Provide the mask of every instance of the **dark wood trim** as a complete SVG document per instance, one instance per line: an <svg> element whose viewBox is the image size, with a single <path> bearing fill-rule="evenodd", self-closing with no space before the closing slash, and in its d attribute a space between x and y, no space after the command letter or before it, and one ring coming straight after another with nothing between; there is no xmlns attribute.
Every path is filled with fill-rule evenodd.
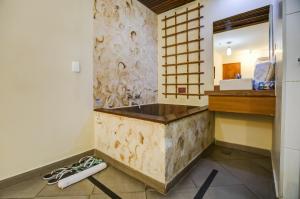
<svg viewBox="0 0 300 199"><path fill-rule="evenodd" d="M271 157L271 152L269 150L248 146L238 144L230 143L222 141L215 140L215 145L229 148L236 149L242 151L248 152L260 155L268 157Z"/></svg>
<svg viewBox="0 0 300 199"><path fill-rule="evenodd" d="M165 58L165 64L167 64L168 58L167 60L168 56L168 52L166 47L165 50L165 55L164 60ZM169 77L165 76L165 84L167 84L168 80L168 78ZM165 93L169 92L168 91L168 89L167 85L165 85ZM168 69L169 68L165 67L165 74L168 74ZM167 38L164 39L165 43L165 46L167 46ZM167 25L167 20L166 20L164 22L165 28ZM165 35L167 35L167 29L164 30ZM165 98L167 98L167 95L165 95ZM176 56L176 53L173 55ZM165 15L165 20L166 18L166 17Z"/></svg>
<svg viewBox="0 0 300 199"><path fill-rule="evenodd" d="M189 96L198 96L200 100L202 95L201 93L200 86L203 85L200 81L201 72L200 67L201 63L205 61L200 59L200 55L203 50L200 45L200 42L205 39L200 37L200 31L204 26L200 23L203 16L201 16L200 11L203 7L199 2L196 8L190 9L186 7L184 12L179 13L175 12L172 16L164 16L164 19L162 19L162 24L164 21L164 26L161 30L165 32L161 39L164 39L165 43L162 47L165 51L164 55L162 56L166 62L161 66L165 68L165 74L163 74L165 81L162 85L165 91L161 94L165 95L165 99L169 95L175 96L176 99L180 95L185 95L189 100ZM198 65L198 69L197 73L192 73L198 75L198 82L190 83L190 67L193 63ZM190 94L190 85L195 85L199 87L197 93ZM198 43L198 49L190 51L189 43ZM198 53L198 60L191 61L189 55L193 53ZM178 66L185 65L186 73L179 74L178 67ZM188 37L191 31L197 31L197 38L193 39ZM186 54L186 61L178 63L178 56ZM186 82L178 82L178 76L187 74L185 78ZM174 67L175 71L173 74L168 74L167 67ZM185 41L181 42L178 42L178 35L185 35ZM185 45L185 52L178 52L178 46ZM174 52L168 55L166 49L174 46ZM167 57L175 57L175 62L167 63ZM197 17L193 16L190 20L188 14L192 12L197 12ZM174 78L174 83L168 83L166 79L170 76ZM185 21L178 23L178 16L182 16L185 17ZM167 34L166 30L174 27L174 33ZM168 44L167 39L170 37L174 38L175 41ZM168 91L168 86L174 86L175 92ZM170 19L174 19L174 23L167 25L166 22ZM185 29L178 31L178 26L184 27L185 24ZM188 23L196 21L199 23L196 25L190 24ZM182 85L187 86L184 88L179 88L178 85ZM181 92L177 89L184 89L184 93Z"/></svg>
<svg viewBox="0 0 300 199"><path fill-rule="evenodd" d="M204 61L202 62L199 60L201 60L201 51L200 53L201 46L199 41L198 43L198 59L200 62L198 62L198 73L199 71L198 78L198 95L200 100L201 98L201 87L200 82L201 84L201 78L200 74L201 70L201 63L204 63ZM199 26L201 26L201 22L200 17L201 16L200 9L198 9L198 18L199 18L198 22ZM200 29L198 32L198 39L201 40L201 38ZM200 3L198 3L198 6L200 6Z"/></svg>
<svg viewBox="0 0 300 199"><path fill-rule="evenodd" d="M191 72L189 73L181 73L173 74L171 73L167 74L163 74L163 76L169 76L182 75L196 75L200 74L201 75L205 73L203 72L198 73L200 72Z"/></svg>
<svg viewBox="0 0 300 199"><path fill-rule="evenodd" d="M184 65L191 64L195 64L204 63L204 61L192 61L188 62L179 63L171 64L167 64L161 65L164 67L175 66Z"/></svg>
<svg viewBox="0 0 300 199"><path fill-rule="evenodd" d="M181 45L185 45L185 44L197 42L205 40L203 39L205 38L202 38L198 39L187 41L174 44L164 46L161 48L167 48Z"/></svg>
<svg viewBox="0 0 300 199"><path fill-rule="evenodd" d="M94 155L94 149L87 151L70 157L53 163L27 172L17 175L13 177L8 178L1 181L0 182L0 189L3 188L7 187L11 185L17 184L18 182L30 179L41 176L53 170L54 169L68 165L70 165L75 162L76 162L81 158L88 155Z"/></svg>
<svg viewBox="0 0 300 199"><path fill-rule="evenodd" d="M195 53L202 52L205 50L203 49L199 50L189 51L187 52L177 53L177 56L182 55L191 54ZM167 55L165 56L164 54L163 58L174 56L176 56L176 54L171 54Z"/></svg>
<svg viewBox="0 0 300 199"><path fill-rule="evenodd" d="M166 38L176 36L180 34L187 33L190 31L197 30L204 27L203 25L201 26L200 26L192 28L177 32L167 35L166 35L161 38Z"/></svg>
<svg viewBox="0 0 300 199"><path fill-rule="evenodd" d="M199 85L199 83L176 83L178 84L174 83L169 83L167 84L162 84L165 85L169 85L173 86L178 85ZM204 85L204 83L200 83L200 85Z"/></svg>
<svg viewBox="0 0 300 199"><path fill-rule="evenodd" d="M175 95L188 96L186 95L193 96L206 96L204 94L200 94L190 93L189 94L185 93L161 93L164 95L173 95L177 96Z"/></svg>
<svg viewBox="0 0 300 199"><path fill-rule="evenodd" d="M176 84L175 89L176 93L175 94L175 98L177 98L178 88L177 84L178 82L178 75L177 77L178 69L178 54L177 56L178 50L178 45L175 45L175 75L176 73L175 78L175 82ZM177 41L177 16L175 11L175 17L174 15L175 19L175 44L179 43ZM165 35L166 37L167 39L167 35Z"/></svg>
<svg viewBox="0 0 300 199"><path fill-rule="evenodd" d="M137 0L139 1L150 9L157 14L160 14L165 12L176 8L184 5L193 1L195 0Z"/></svg>
<svg viewBox="0 0 300 199"><path fill-rule="evenodd" d="M178 26L190 23L191 22L199 20L199 17L194 18L189 20L187 20L183 22L177 23L177 26ZM172 25L162 28L162 30L171 29L169 28L174 28L176 25ZM201 20L203 17L204 16L200 16Z"/></svg>
<svg viewBox="0 0 300 199"><path fill-rule="evenodd" d="M176 15L176 17L187 14L188 13L195 11L204 7L203 5L200 5L196 7L187 11L186 11L179 13L176 14L172 16L170 16L164 19L161 20L163 21L168 20L174 18Z"/></svg>
<svg viewBox="0 0 300 199"><path fill-rule="evenodd" d="M213 22L213 33L218 33L235 29L258 24L267 22L269 21L269 17L270 5L268 5L263 7L252 10L236 15L217 21Z"/></svg>
<svg viewBox="0 0 300 199"><path fill-rule="evenodd" d="M189 56L190 55L189 50L189 44L187 44L186 47L186 63L187 61L186 72L189 73L190 73L189 68L190 64L189 66L190 61ZM186 79L187 85L186 83L187 89L187 94L189 94L190 93L189 89L189 85L192 85L189 82L190 78L189 80L189 74L188 76L187 74ZM186 19L187 23L189 21L188 8L186 8ZM186 41L189 41L189 35L187 30L186 35ZM189 28L189 23L184 24L186 25L186 30L190 29ZM187 95L187 99L189 99L189 95ZM197 20L200 20L200 18L198 17L199 19ZM201 49L197 50L200 51L200 50Z"/></svg>

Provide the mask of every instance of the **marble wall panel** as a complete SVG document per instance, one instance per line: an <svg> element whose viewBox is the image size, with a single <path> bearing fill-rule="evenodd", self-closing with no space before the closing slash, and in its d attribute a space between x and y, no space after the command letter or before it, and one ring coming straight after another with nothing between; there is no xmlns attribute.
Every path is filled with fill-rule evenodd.
<svg viewBox="0 0 300 199"><path fill-rule="evenodd" d="M130 167L138 171L163 183L165 183L165 144L164 140L165 132L165 127L163 124L140 120L126 117L103 113L96 112L95 125L96 149L104 153Z"/></svg>
<svg viewBox="0 0 300 199"><path fill-rule="evenodd" d="M201 113L176 121L171 123L166 126L166 135L165 139L166 145L166 182L169 182L183 169L196 157L202 152L214 141L213 120L213 114L207 111Z"/></svg>
<svg viewBox="0 0 300 199"><path fill-rule="evenodd" d="M136 0L94 0L94 20L93 24L94 28L94 103L95 107L103 107L108 108L114 107L129 106L139 104L157 103L157 15Z"/></svg>

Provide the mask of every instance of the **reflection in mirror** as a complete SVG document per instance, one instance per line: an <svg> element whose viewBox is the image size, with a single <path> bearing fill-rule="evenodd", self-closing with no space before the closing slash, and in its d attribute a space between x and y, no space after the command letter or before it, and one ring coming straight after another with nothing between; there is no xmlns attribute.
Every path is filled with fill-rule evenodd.
<svg viewBox="0 0 300 199"><path fill-rule="evenodd" d="M251 21L251 17L246 19L250 21L250 23L242 25L242 21L246 21L243 19L239 19L238 17L243 15L239 15L232 17L235 21L235 22L230 21L230 18L225 19L214 23L214 33L213 37L214 55L214 72L215 70L214 86L220 86L220 90L252 90L253 88L259 90L274 89L274 67L270 60L270 34L270 26L268 18L256 23L251 22ZM233 25L240 23L241 27L233 27ZM225 26L228 24L234 24L231 26Z"/></svg>
<svg viewBox="0 0 300 199"><path fill-rule="evenodd" d="M215 77L214 84L219 85L220 80L228 79L243 78L254 78L254 72L255 66L257 62L265 61L269 59L269 26L268 22L264 23L247 27L219 33L214 34L214 55Z"/></svg>

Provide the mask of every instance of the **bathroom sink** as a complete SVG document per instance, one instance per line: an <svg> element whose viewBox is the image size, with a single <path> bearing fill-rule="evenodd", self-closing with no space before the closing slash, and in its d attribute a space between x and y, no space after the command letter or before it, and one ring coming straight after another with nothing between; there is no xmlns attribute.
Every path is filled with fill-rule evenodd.
<svg viewBox="0 0 300 199"><path fill-rule="evenodd" d="M220 80L220 90L253 90L252 79L230 79L228 80Z"/></svg>

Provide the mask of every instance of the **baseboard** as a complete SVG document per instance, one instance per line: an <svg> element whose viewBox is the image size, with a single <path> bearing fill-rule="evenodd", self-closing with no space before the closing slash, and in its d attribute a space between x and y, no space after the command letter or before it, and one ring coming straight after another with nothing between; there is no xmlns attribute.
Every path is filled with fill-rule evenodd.
<svg viewBox="0 0 300 199"><path fill-rule="evenodd" d="M271 157L272 171L274 183L275 189L276 197L279 198L279 185L276 177L276 173L274 168L276 167L274 167L273 156L271 152Z"/></svg>
<svg viewBox="0 0 300 199"><path fill-rule="evenodd" d="M167 185L152 178L130 167L119 161L114 159L102 152L96 149L95 150L95 154L97 157L102 159L107 163L113 167L119 170L136 179L144 183L153 188L159 192L163 194L165 194Z"/></svg>
<svg viewBox="0 0 300 199"><path fill-rule="evenodd" d="M84 152L70 157L53 163L36 169L34 169L25 173L17 175L13 177L8 178L1 181L0 182L0 189L17 183L25 180L44 175L44 174L49 172L56 168L62 167L68 165L69 165L79 160L81 157L89 155L94 155L94 150L90 150L85 152Z"/></svg>
<svg viewBox="0 0 300 199"><path fill-rule="evenodd" d="M22 181L30 179L41 176L51 171L56 168L62 167L73 163L78 161L82 157L89 155L94 155L102 159L110 165L117 169L138 180L144 183L153 188L160 193L165 194L181 180L184 176L188 174L192 167L194 167L201 157L204 152L210 148L214 144L212 144L197 156L168 183L163 183L156 180L126 165L119 161L114 159L98 150L94 149L73 156L60 161L58 161L49 165L44 166L10 178L0 181L0 189L4 188Z"/></svg>
<svg viewBox="0 0 300 199"><path fill-rule="evenodd" d="M269 150L258 148L242 145L231 143L220 141L216 140L215 143L217 146L221 146L225 147L239 150L252 153L257 154L268 157L271 157L271 152Z"/></svg>

